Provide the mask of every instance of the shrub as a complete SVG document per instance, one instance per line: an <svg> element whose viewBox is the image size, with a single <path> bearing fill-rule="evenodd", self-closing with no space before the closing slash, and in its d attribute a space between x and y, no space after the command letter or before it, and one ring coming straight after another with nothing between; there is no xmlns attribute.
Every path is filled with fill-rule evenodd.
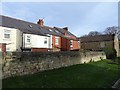
<svg viewBox="0 0 120 90"><path fill-rule="evenodd" d="M104 48L105 55L106 53L106 58L109 59L115 59L116 57L116 50L114 49L106 48L105 50Z"/></svg>
<svg viewBox="0 0 120 90"><path fill-rule="evenodd" d="M120 64L120 57L117 57L116 59L116 63L119 64Z"/></svg>

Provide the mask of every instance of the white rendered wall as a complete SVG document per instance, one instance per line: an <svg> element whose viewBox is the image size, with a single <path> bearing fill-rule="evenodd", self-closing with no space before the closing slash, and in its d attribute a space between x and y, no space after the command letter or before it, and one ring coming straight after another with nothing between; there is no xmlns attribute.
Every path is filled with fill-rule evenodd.
<svg viewBox="0 0 120 90"><path fill-rule="evenodd" d="M17 51L15 50L20 51L21 51L20 47L22 46L22 35L21 37L22 33L22 32L16 29L12 28L2 27L0 25L0 43L6 43L6 51ZM4 38L5 29L6 31L7 29L10 33L10 38Z"/></svg>
<svg viewBox="0 0 120 90"><path fill-rule="evenodd" d="M24 43L23 41L25 48L51 48L51 44L52 46L51 42L52 43L51 41L51 37L53 36L47 37L49 36L44 36L31 34L24 34L23 36L24 38L23 39ZM27 42L27 36L31 37L30 38L30 42ZM44 42L46 38L47 43L44 43Z"/></svg>

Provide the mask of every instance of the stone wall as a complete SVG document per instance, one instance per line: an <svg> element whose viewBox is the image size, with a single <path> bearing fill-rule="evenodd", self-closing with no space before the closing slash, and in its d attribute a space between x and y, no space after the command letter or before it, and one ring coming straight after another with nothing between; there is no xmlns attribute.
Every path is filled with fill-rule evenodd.
<svg viewBox="0 0 120 90"><path fill-rule="evenodd" d="M3 73L3 78L11 77L16 76L22 75L31 74L42 71L47 70L54 69L62 67L66 67L72 65L78 64L87 63L91 61L98 61L102 59L106 59L106 54L105 56L104 52L88 52L72 51L67 51L63 52L38 52L40 53L36 52L21 52L13 53L11 56L13 57L10 59L6 59L6 63L4 63L2 67Z"/></svg>

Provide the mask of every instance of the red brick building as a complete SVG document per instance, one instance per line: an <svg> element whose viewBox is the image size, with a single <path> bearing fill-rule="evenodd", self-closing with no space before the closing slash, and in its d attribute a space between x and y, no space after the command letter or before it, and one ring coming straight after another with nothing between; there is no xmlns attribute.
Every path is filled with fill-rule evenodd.
<svg viewBox="0 0 120 90"><path fill-rule="evenodd" d="M61 37L59 36L52 36L52 44L53 42L52 46L53 50L57 51L61 51L61 46L62 48L61 43Z"/></svg>
<svg viewBox="0 0 120 90"><path fill-rule="evenodd" d="M1 51L29 51L33 52L50 51L66 51L75 50L79 50L79 44L77 39L75 35L74 35L70 32L69 31L67 27L63 28L53 27L46 26L45 27L44 22L41 18L37 23L37 24L30 22L25 21L13 18L5 16L2 16L2 24L0 25L1 29L0 31L1 31L0 35L2 39L1 43L11 43L5 47L7 48L4 47L4 45L1 45ZM7 34L7 38L6 36Z"/></svg>
<svg viewBox="0 0 120 90"><path fill-rule="evenodd" d="M70 51L75 50L79 50L79 41L75 35L74 35L70 32L69 32L67 27L63 28L53 27L55 28L64 35L61 40L61 50L64 51L68 51L72 50Z"/></svg>
<svg viewBox="0 0 120 90"><path fill-rule="evenodd" d="M39 20L38 23L40 26L42 28L49 29L47 30L51 32L45 34L51 34L52 36L52 50L55 51L68 51L72 50L70 51L75 50L79 50L79 42L77 41L79 41L75 35L74 35L70 32L69 32L67 27L63 28L53 27L54 28L42 25L44 24L44 21L43 20Z"/></svg>

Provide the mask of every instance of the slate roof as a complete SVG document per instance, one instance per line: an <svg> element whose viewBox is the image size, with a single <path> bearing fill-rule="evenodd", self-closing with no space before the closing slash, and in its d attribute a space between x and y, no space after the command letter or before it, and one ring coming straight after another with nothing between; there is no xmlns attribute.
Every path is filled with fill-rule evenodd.
<svg viewBox="0 0 120 90"><path fill-rule="evenodd" d="M21 20L12 18L10 17L5 16L1 15L0 16L0 21L2 21L2 23L0 23L0 26L11 28L19 29L20 30L24 33L33 34L40 35L44 35L48 34L53 35L61 36L61 33L58 33L54 31L56 30L51 31L47 30L50 28L46 28L47 26L40 27L38 24L33 23Z"/></svg>
<svg viewBox="0 0 120 90"><path fill-rule="evenodd" d="M2 17L1 20L2 18L2 23L0 23L0 26L11 28L19 29L20 30L24 33L33 34L44 35L44 34L41 30L40 32L39 25L29 22L24 21L22 20L11 18L12 17L2 16L0 14L0 17Z"/></svg>
<svg viewBox="0 0 120 90"><path fill-rule="evenodd" d="M58 36L65 37L63 34L65 31L67 34L68 35L74 36L77 37L71 33L70 32L65 30L66 29L55 27L52 28L52 27L45 26L41 27L37 24L30 22L25 21L13 18L6 16L0 15L0 26L11 28L19 29L20 30L24 33L33 34L40 35L44 35L48 34ZM2 20L2 24L1 22Z"/></svg>
<svg viewBox="0 0 120 90"><path fill-rule="evenodd" d="M64 35L60 32L54 28L48 26L43 26L44 29L46 29L48 32L44 32L49 34L52 34L57 36L61 36L64 37ZM49 33L48 32L49 32Z"/></svg>
<svg viewBox="0 0 120 90"><path fill-rule="evenodd" d="M109 41L113 41L114 39L114 34L112 35L101 35L91 36L81 37L79 38L81 43L86 42L96 42Z"/></svg>
<svg viewBox="0 0 120 90"><path fill-rule="evenodd" d="M62 28L54 27L56 29L60 32L62 33L66 33L68 35L76 37L76 36L67 30L66 30Z"/></svg>

